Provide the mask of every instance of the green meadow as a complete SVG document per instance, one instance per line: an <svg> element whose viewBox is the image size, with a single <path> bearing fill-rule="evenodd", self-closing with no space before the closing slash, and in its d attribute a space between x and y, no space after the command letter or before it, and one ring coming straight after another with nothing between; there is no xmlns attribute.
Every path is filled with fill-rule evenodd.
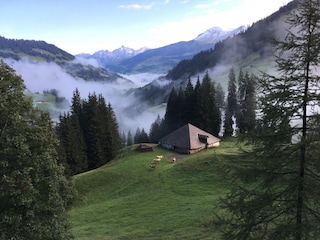
<svg viewBox="0 0 320 240"><path fill-rule="evenodd" d="M101 168L75 176L74 181L78 193L75 204L70 213L75 239L82 240L94 239L98 240L111 239L219 239L218 234L212 226L213 214L219 212L218 201L220 197L224 196L228 189L228 182L220 171L220 166L223 162L234 161L240 158L241 152L234 141L222 141L220 147L203 151L193 155L181 155L164 149L156 145L153 146L154 152L136 152L136 144L121 150L118 157ZM160 163L154 163L153 159L158 155L164 156ZM171 163L172 157L177 157L177 162ZM150 169L150 164L156 164L156 169Z"/></svg>

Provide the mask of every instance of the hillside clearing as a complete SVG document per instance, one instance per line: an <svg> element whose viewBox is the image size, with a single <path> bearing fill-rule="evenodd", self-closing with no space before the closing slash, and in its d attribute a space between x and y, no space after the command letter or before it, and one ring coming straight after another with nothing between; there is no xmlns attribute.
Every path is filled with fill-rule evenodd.
<svg viewBox="0 0 320 240"><path fill-rule="evenodd" d="M234 142L222 142L219 148L211 149L192 155L186 155L176 163L171 163L170 158L174 153L166 150L155 145L153 152L140 153L135 150L136 146L132 146L121 150L117 158L99 169L74 176L75 185L78 191L78 196L74 208L70 211L75 239L83 240L90 239L214 239L218 238L213 228L206 228L207 223L211 220L215 211L219 211L216 207L218 199L226 193L228 184L224 178L219 172L219 165L221 161L237 159L241 153ZM154 163L153 159L158 155L164 156L160 163ZM150 164L156 164L156 169L150 169Z"/></svg>

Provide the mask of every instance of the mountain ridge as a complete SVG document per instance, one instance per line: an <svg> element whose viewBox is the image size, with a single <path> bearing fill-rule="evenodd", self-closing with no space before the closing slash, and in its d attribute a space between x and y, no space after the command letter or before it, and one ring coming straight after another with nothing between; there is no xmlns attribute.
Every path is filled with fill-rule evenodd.
<svg viewBox="0 0 320 240"><path fill-rule="evenodd" d="M220 27L213 27L198 35L195 39L188 41L182 41L157 48L151 49L146 48L135 50L123 46L111 52L119 53L119 52L123 53L122 55L116 54L114 58L110 55L110 51L106 50L97 51L91 55L85 54L80 54L75 56L87 58L88 59L94 59L98 62L100 66L105 68L111 71L126 74L132 74L145 72L160 73L166 73L171 68L175 66L180 60L190 58L197 53L203 50L213 48L216 43L222 40L232 36L244 30L245 26L241 26L235 29L227 31L222 30ZM124 53L125 49L127 52L126 56ZM106 52L109 55L105 55Z"/></svg>

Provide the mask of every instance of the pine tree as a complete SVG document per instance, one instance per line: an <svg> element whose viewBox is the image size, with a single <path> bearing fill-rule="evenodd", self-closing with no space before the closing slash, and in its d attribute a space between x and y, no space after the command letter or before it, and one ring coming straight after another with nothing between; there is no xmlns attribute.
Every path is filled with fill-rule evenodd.
<svg viewBox="0 0 320 240"><path fill-rule="evenodd" d="M126 147L127 145L127 138L125 133L123 132L122 131L121 140L121 144L122 148Z"/></svg>
<svg viewBox="0 0 320 240"><path fill-rule="evenodd" d="M195 94L193 86L191 82L191 79L189 78L187 83L186 88L184 92L185 100L184 106L183 108L184 110L182 114L182 125L189 123L195 124L196 114L197 110L195 104Z"/></svg>
<svg viewBox="0 0 320 240"><path fill-rule="evenodd" d="M233 127L234 123L233 119L234 119L237 112L237 103L236 84L236 80L234 68L231 68L229 73L228 92L227 100L227 104L225 112L224 127L224 135L225 137L232 136L234 131Z"/></svg>
<svg viewBox="0 0 320 240"><path fill-rule="evenodd" d="M220 109L224 109L225 107L225 94L222 87L220 83L217 83L216 86L216 99L217 105Z"/></svg>
<svg viewBox="0 0 320 240"><path fill-rule="evenodd" d="M151 125L149 136L150 140L150 142L154 143L158 143L158 140L165 135L163 135L163 130L161 129L162 121L159 114L158 113L157 119Z"/></svg>
<svg viewBox="0 0 320 240"><path fill-rule="evenodd" d="M70 224L67 218L66 211L70 205L74 194L74 189L71 184L66 178L62 166L58 164L58 140L53 130L53 126L48 113L33 109L32 101L24 96L25 87L22 78L16 75L15 71L2 61L0 61L0 177L0 239L19 239L23 240L32 239L72 239Z"/></svg>
<svg viewBox="0 0 320 240"><path fill-rule="evenodd" d="M199 109L201 109L201 103L200 99L201 95L200 88L201 90L201 84L200 79L198 76L195 87L194 88L194 103L193 103L195 110L194 114L193 119L194 122L189 122L196 126L199 126L201 123L201 116L199 114Z"/></svg>
<svg viewBox="0 0 320 240"><path fill-rule="evenodd" d="M109 146L105 146L106 148L105 147L106 154L108 157L106 161L107 162L111 160L116 156L118 151L121 147L121 138L119 132L119 127L115 113L112 106L110 102L107 105L107 109L106 113L105 120L102 120L101 125L104 125L105 123L104 121L108 122L107 123L106 133L105 137L107 136L111 138L106 139L106 143L110 143L110 149ZM103 106L105 105L105 101L101 94L99 100L100 104Z"/></svg>
<svg viewBox="0 0 320 240"><path fill-rule="evenodd" d="M255 114L256 109L256 105L255 88L256 84L254 75L249 76L248 71L244 76L241 70L239 76L238 100L238 109L236 121L238 130L240 134L247 134L254 131L255 127L256 113Z"/></svg>
<svg viewBox="0 0 320 240"><path fill-rule="evenodd" d="M93 93L88 95L88 100L84 102L84 111L86 123L84 129L84 133L87 149L88 168L90 170L94 169L103 165L106 157L105 155L104 146L102 139L103 131L100 125L100 114L98 106L98 100L96 95L97 94Z"/></svg>
<svg viewBox="0 0 320 240"><path fill-rule="evenodd" d="M130 130L129 129L127 136L127 146L131 146L133 143L132 135Z"/></svg>
<svg viewBox="0 0 320 240"><path fill-rule="evenodd" d="M221 117L220 116L220 111L217 105L214 84L213 84L211 79L208 74L208 72L207 71L203 78L200 88L200 92L199 99L200 104L198 110L198 114L200 121L198 124L198 127L212 134L217 135L219 134L220 128Z"/></svg>
<svg viewBox="0 0 320 240"><path fill-rule="evenodd" d="M253 133L256 129L256 112L257 108L256 103L256 86L257 82L256 81L256 77L253 75L245 77L249 80L247 80L248 84L247 85L245 99L244 103L245 109L245 127L244 132L249 134Z"/></svg>
<svg viewBox="0 0 320 240"><path fill-rule="evenodd" d="M277 65L278 76L266 75L259 81L261 89L259 103L260 101L261 114L259 122L261 130L254 139L254 147L252 155L254 161L244 167L236 166L240 171L233 172L237 177L236 181L239 186L235 186L223 203L226 209L225 218L220 219L224 233L224 239L271 239L278 240L292 239L296 240L319 239L320 211L319 207L320 179L319 156L320 152L319 137L319 123L320 87L319 77L317 72L320 56L320 7L319 0L304 0L299 2L297 10L293 11L288 18L287 22L290 27L284 40L275 40L275 58Z"/></svg>
<svg viewBox="0 0 320 240"><path fill-rule="evenodd" d="M150 141L148 135L145 131L143 127L142 129L139 136L138 137L138 143L149 143Z"/></svg>
<svg viewBox="0 0 320 240"><path fill-rule="evenodd" d="M178 103L178 96L176 91L175 88L172 88L171 92L170 92L167 104L166 111L164 118L165 133L167 134L168 133L173 131L177 129L177 122L179 122L179 118L178 120L179 114L179 109L177 109Z"/></svg>
<svg viewBox="0 0 320 240"><path fill-rule="evenodd" d="M141 136L141 131L139 127L137 127L136 132L134 138L134 144L140 143L139 140L140 134Z"/></svg>

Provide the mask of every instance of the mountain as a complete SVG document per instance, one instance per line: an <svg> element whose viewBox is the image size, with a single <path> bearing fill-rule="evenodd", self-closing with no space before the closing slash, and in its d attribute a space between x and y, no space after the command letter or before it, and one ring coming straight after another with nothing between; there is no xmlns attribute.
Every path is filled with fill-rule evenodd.
<svg viewBox="0 0 320 240"><path fill-rule="evenodd" d="M210 76L216 83L220 83L225 90L227 89L228 75L232 66L237 71L241 69L251 74L258 74L262 71L270 70L274 60L273 59L271 40L273 37L282 38L285 32L285 20L288 12L294 9L297 2L293 1L282 7L276 12L268 17L253 24L244 31L223 40L217 43L214 48L202 51L198 53L191 58L180 61L176 66L169 70L167 75L155 80L147 85L138 89L135 89L130 93L139 96L142 105L147 105L146 102L156 105L160 105L166 101L168 97L168 92L174 87L177 89L185 87L188 79L195 82L198 77L201 79L204 73L208 71ZM207 39L206 35L210 35L210 32L215 32L210 30L205 33L199 35L198 38L203 39ZM149 51L142 53L146 55ZM142 54L135 56L137 57L142 55ZM137 108L140 106L134 106Z"/></svg>
<svg viewBox="0 0 320 240"><path fill-rule="evenodd" d="M88 59L95 59L98 63L101 66L108 69L111 66L115 65L126 59L133 57L148 50L148 48L146 47L137 50L123 46L121 46L121 47L112 51L105 50L101 50L94 53L92 54L93 55L84 53L78 54L75 56L78 57Z"/></svg>
<svg viewBox="0 0 320 240"><path fill-rule="evenodd" d="M29 57L31 59L39 61L54 61L58 63L66 61L70 61L74 60L74 56L56 47L55 45L46 43L45 41L25 40L10 39L0 36L0 57L5 58L10 58L16 60L20 60L25 57Z"/></svg>
<svg viewBox="0 0 320 240"><path fill-rule="evenodd" d="M34 64L42 64L46 63L55 64L62 68L67 74L77 79L82 79L86 81L114 82L119 78L123 79L124 78L115 73L112 73L103 68L96 67L86 63L82 63L78 61L74 56L59 48L52 44L47 43L44 41L27 40L19 39L8 39L4 37L0 36L0 58L5 59L10 59L14 61L26 62Z"/></svg>
<svg viewBox="0 0 320 240"><path fill-rule="evenodd" d="M246 28L242 26L238 28L230 31L224 31L220 28L212 28L201 34L193 40L189 41L183 41L158 48L149 50L135 56L129 59L122 61L116 68L112 69L117 72L128 74L145 72L160 73L165 73L179 62L184 59L188 59L192 58L195 54L201 51L214 48L215 44L222 40L230 37L242 31Z"/></svg>
<svg viewBox="0 0 320 240"><path fill-rule="evenodd" d="M224 31L219 27L215 27L211 28L204 32L200 34L194 39L195 41L211 43L216 43L225 39L228 37L233 36L245 30L245 26L241 26L237 28L229 31Z"/></svg>
<svg viewBox="0 0 320 240"><path fill-rule="evenodd" d="M209 69L213 69L219 66L224 67L229 66L229 70L233 66L238 65L242 68L247 67L251 68L258 65L258 62L262 62L268 59L272 59L272 50L271 41L273 37L281 38L286 31L284 19L288 12L295 8L297 1L293 1L282 7L279 10L268 17L257 22L244 31L230 38L224 40L216 44L215 49L203 51L195 55L190 59L183 60L170 70L166 76L167 79L177 80L178 79L185 79L191 76L193 76ZM270 69L270 65L266 64L265 67Z"/></svg>
<svg viewBox="0 0 320 240"><path fill-rule="evenodd" d="M111 71L126 74L132 74L148 72L151 73L165 73L179 62L184 59L192 58L192 56L201 51L213 48L216 43L222 40L232 36L242 31L246 28L242 26L238 28L230 31L224 31L219 27L212 28L201 34L193 40L189 41L183 41L154 49L150 49L144 48L136 51L130 48L122 47L111 52L107 51L98 51L92 55L82 54L77 55L77 57L83 57L87 59L96 59L101 66Z"/></svg>

